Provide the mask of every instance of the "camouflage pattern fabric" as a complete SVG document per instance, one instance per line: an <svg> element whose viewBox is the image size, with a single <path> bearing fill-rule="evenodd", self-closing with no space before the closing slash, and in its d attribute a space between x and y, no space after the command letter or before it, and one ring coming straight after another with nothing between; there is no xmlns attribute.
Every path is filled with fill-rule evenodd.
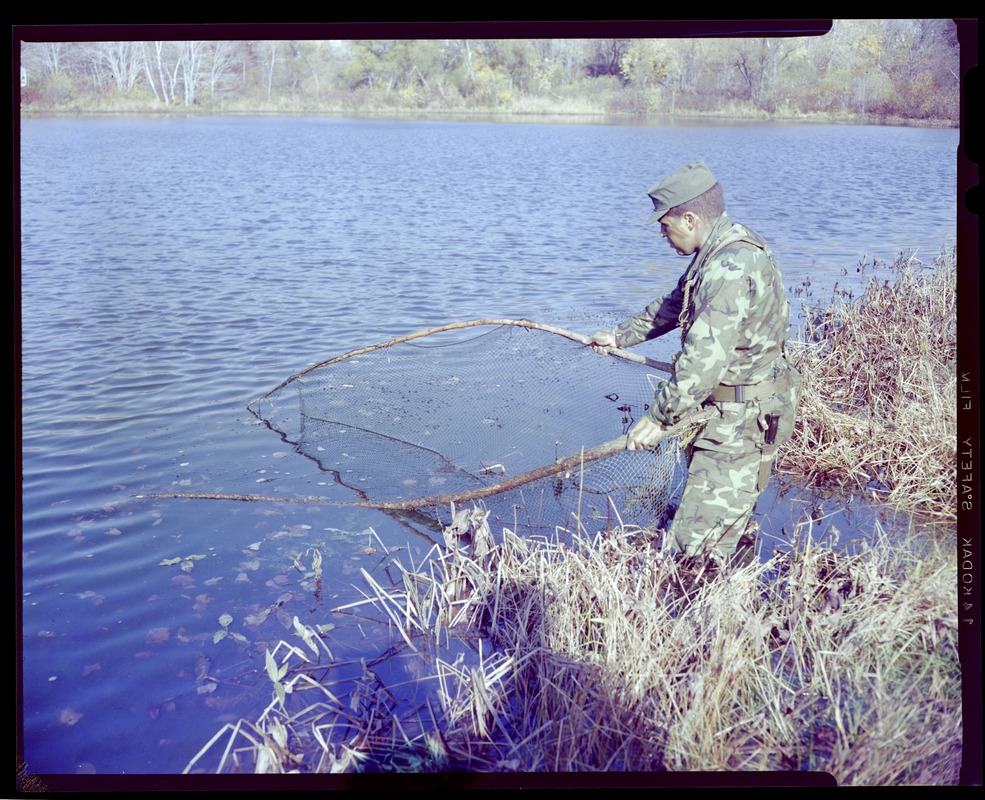
<svg viewBox="0 0 985 800"><path fill-rule="evenodd" d="M706 549L714 549L727 556L733 553L750 520L760 492L757 482L761 458L760 452L755 449L747 453L727 454L706 450L696 449L691 452L688 477L681 503L672 523L670 534L664 544L664 551L692 556L699 555Z"/></svg>
<svg viewBox="0 0 985 800"><path fill-rule="evenodd" d="M765 484L759 475L765 461L767 474L776 447L791 437L800 391L800 377L782 353L789 334L790 312L780 273L764 240L758 234L722 215L672 292L648 305L642 313L615 326L620 347L631 346L681 327L682 348L675 360L675 375L659 385L648 415L662 426L672 425L693 409L712 404L709 397L719 384L750 386L776 379L781 392L764 400L713 403L720 412L703 426L689 447L689 481L671 530L671 548L693 554L712 547L727 555L733 552ZM775 445L766 445L767 415L780 415Z"/></svg>

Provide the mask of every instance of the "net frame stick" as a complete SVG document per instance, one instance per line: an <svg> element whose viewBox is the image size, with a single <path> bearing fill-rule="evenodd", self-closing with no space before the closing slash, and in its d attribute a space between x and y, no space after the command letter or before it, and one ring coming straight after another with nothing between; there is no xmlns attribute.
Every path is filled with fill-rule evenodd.
<svg viewBox="0 0 985 800"><path fill-rule="evenodd" d="M457 322L427 329L372 345L355 349L322 362L312 365L289 377L275 387L249 403L247 407L253 414L252 406L261 401L269 398L291 383L312 372L350 358L438 333L475 327L492 326L496 327L509 326L542 331L562 336L583 345L588 346L592 337L549 324L520 319L494 318L484 318ZM672 363L652 359L635 352L619 349L610 349L607 354L669 373L674 372Z"/></svg>

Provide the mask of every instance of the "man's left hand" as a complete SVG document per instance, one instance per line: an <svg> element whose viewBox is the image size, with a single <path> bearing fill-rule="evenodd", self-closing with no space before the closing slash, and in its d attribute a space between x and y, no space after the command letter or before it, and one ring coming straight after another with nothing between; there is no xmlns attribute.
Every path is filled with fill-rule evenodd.
<svg viewBox="0 0 985 800"><path fill-rule="evenodd" d="M651 420L648 416L644 416L634 424L628 433L626 446L627 450L642 450L651 449L660 441L664 434L664 428L658 423Z"/></svg>
<svg viewBox="0 0 985 800"><path fill-rule="evenodd" d="M614 330L597 331L588 341L586 344L591 347L594 351L600 354L606 355L619 348L619 340Z"/></svg>

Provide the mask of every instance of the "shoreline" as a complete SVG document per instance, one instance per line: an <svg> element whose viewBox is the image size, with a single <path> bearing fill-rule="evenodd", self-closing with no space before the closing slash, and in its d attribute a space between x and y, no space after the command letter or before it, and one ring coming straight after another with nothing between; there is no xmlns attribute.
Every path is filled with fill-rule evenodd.
<svg viewBox="0 0 985 800"><path fill-rule="evenodd" d="M402 108L359 110L336 108L310 110L257 108L229 109L204 108L126 109L33 109L20 106L19 114L20 119L111 117L244 117L354 118L405 120L489 121L499 122L544 121L561 119L573 122L595 122L647 125L699 124L704 123L738 124L747 123L858 125L896 127L960 129L960 122L951 120L923 120L894 117L819 114L813 115L787 115L752 113L747 115L725 114L662 114L642 115L614 112L546 111L448 110Z"/></svg>

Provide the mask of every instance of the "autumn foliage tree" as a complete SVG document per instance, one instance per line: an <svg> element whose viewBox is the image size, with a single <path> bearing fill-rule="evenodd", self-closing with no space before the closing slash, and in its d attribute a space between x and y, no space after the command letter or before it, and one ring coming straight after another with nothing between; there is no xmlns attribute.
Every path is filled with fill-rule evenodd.
<svg viewBox="0 0 985 800"><path fill-rule="evenodd" d="M527 110L535 100L543 110L638 114L686 114L887 117L956 123L960 106L959 45L955 21L944 19L901 20L837 20L824 36L684 39L394 39L329 41L192 41L22 42L21 47L21 101L24 111L105 111L124 100L139 111L194 106L207 111L324 111L389 109L499 111Z"/></svg>

